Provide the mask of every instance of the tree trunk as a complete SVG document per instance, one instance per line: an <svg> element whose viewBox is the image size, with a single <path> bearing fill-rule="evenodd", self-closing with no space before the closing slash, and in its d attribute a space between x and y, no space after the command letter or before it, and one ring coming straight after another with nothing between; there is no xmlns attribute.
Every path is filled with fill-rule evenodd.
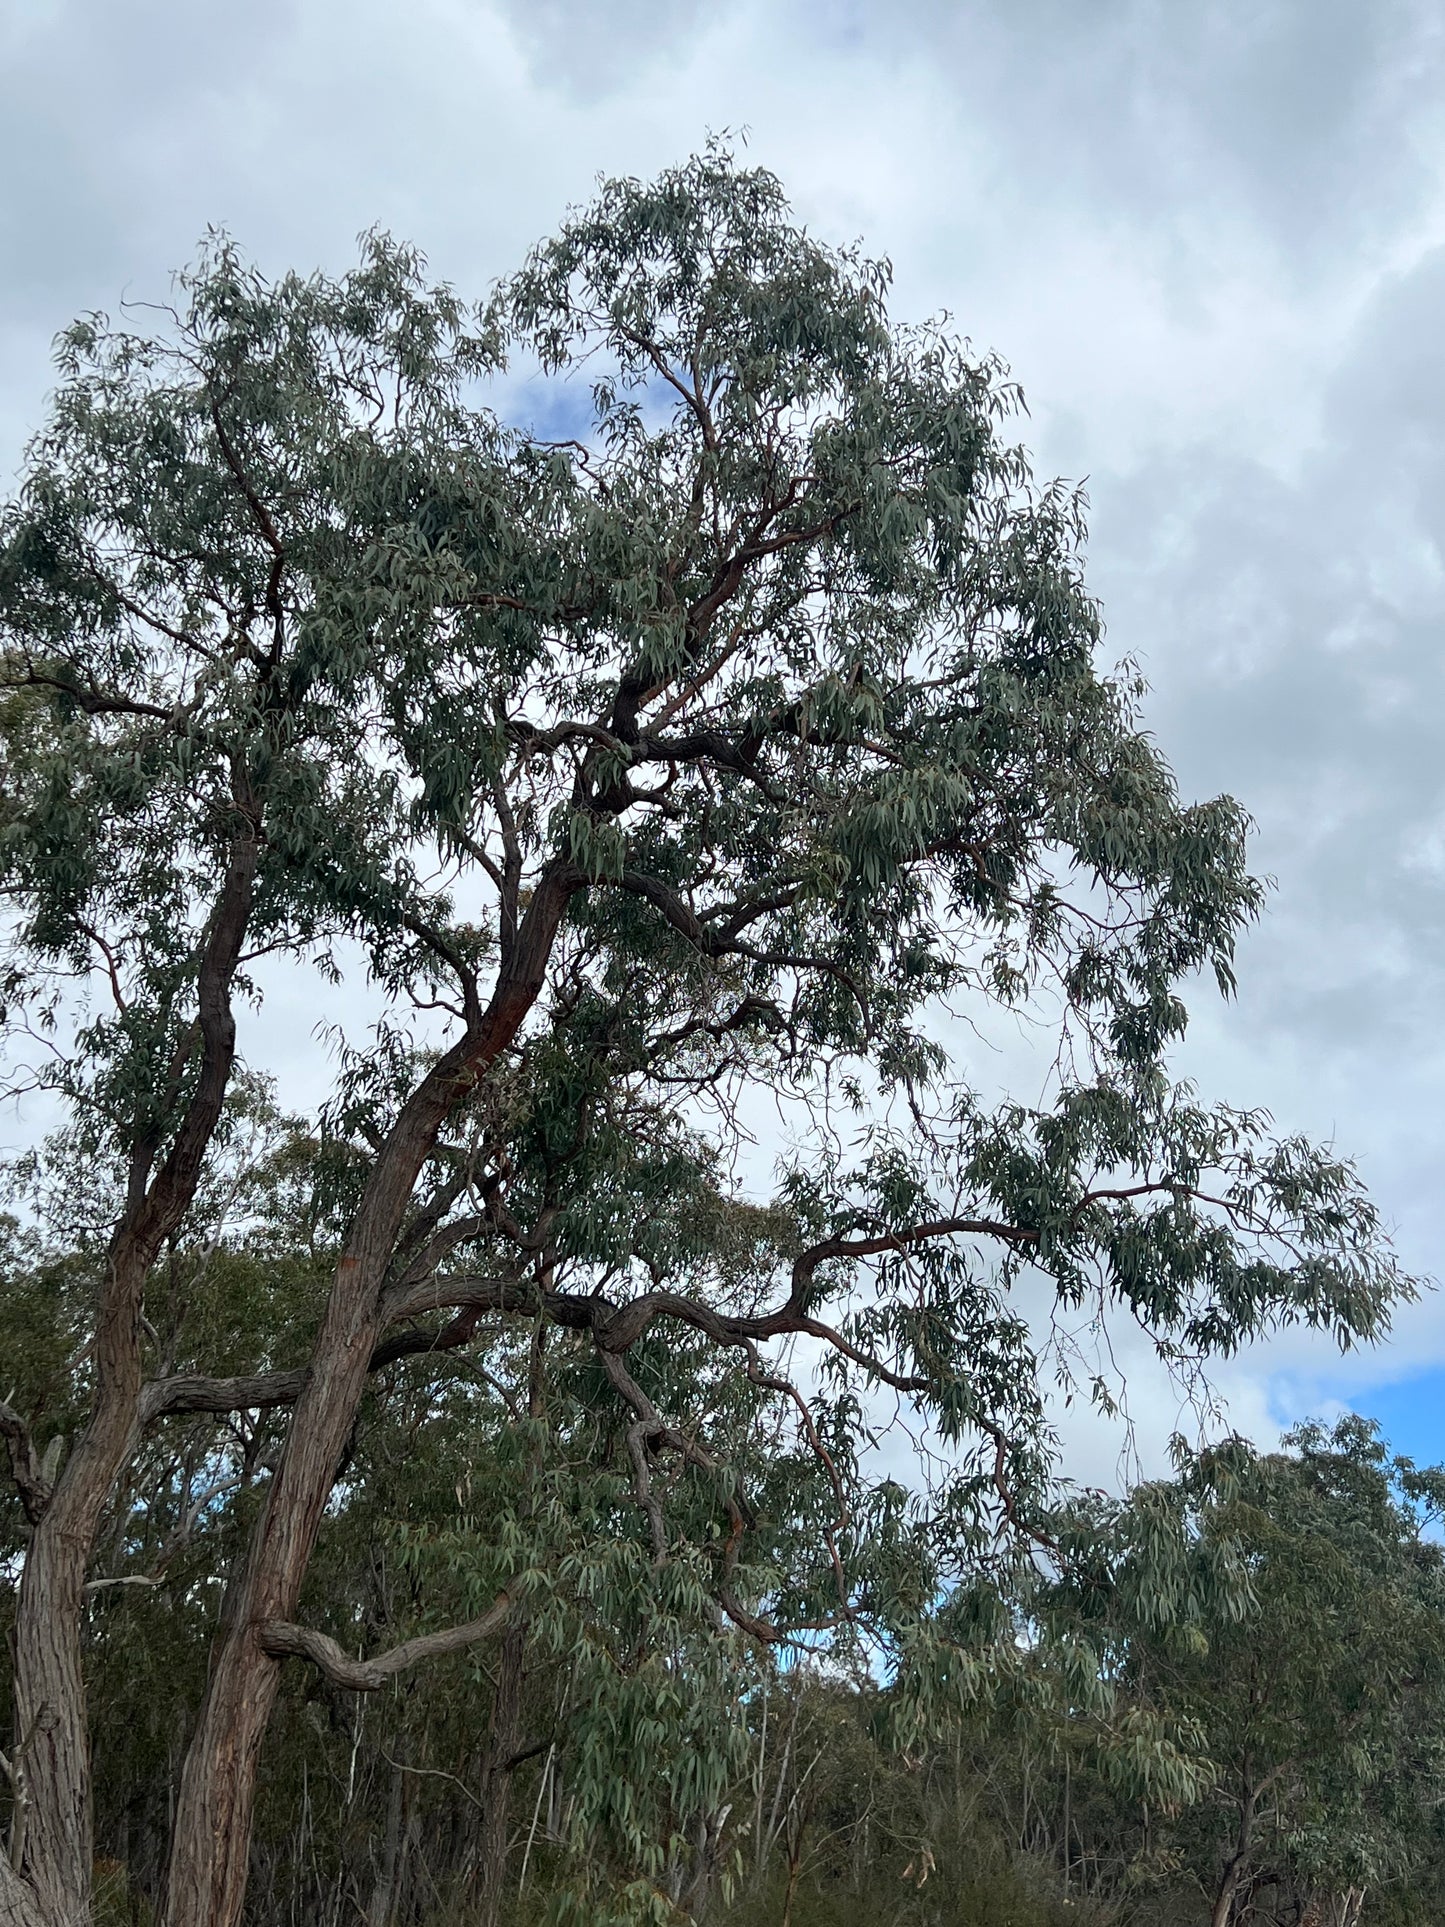
<svg viewBox="0 0 1445 1927"><path fill-rule="evenodd" d="M801 1836L796 1843L789 1842L787 1854L787 1874L784 1901L781 1917L780 1927L791 1927L792 1916L801 1865L802 1845Z"/></svg>
<svg viewBox="0 0 1445 1927"><path fill-rule="evenodd" d="M476 1854L476 1927L497 1927L504 1895L509 1828L512 1761L520 1740L526 1627L516 1620L509 1625L501 1643L482 1782L482 1815L478 1831Z"/></svg>
<svg viewBox="0 0 1445 1927"><path fill-rule="evenodd" d="M165 1919L175 1927L228 1927L237 1920L243 1903L260 1747L274 1705L282 1662L263 1652L258 1628L269 1620L292 1620L326 1501L363 1391L378 1325L375 1289L348 1253L334 1288L307 1385L298 1402L286 1449L269 1490L250 1546L229 1586L205 1701L183 1767L168 1874Z"/></svg>
<svg viewBox="0 0 1445 1927"><path fill-rule="evenodd" d="M1314 1891L1308 1896L1301 1914L1301 1927L1357 1927L1367 1894L1365 1889L1352 1886L1342 1891L1334 1890Z"/></svg>
<svg viewBox="0 0 1445 1927"><path fill-rule="evenodd" d="M540 992L555 936L570 896L585 880L571 866L558 864L538 883L488 1007L425 1076L403 1107L375 1163L338 1267L304 1387L296 1402L285 1445L248 1549L230 1583L202 1711L183 1768L167 1881L164 1927L238 1927L244 1900L260 1751L278 1688L281 1662L262 1649L259 1629L270 1620L292 1622L325 1508L368 1378L370 1360L385 1324L382 1296L386 1273L420 1173L448 1115L472 1090L516 1033Z"/></svg>
<svg viewBox="0 0 1445 1927"><path fill-rule="evenodd" d="M694 1920L701 1918L708 1909L721 1865L725 1829L733 1807L728 1803L713 1811L700 1815L697 1826L692 1873L680 1895L680 1904L684 1913Z"/></svg>
<svg viewBox="0 0 1445 1927"><path fill-rule="evenodd" d="M198 972L197 1017L202 1056L197 1083L160 1170L152 1174L158 1146L150 1135L133 1145L128 1202L107 1254L92 1348L94 1387L90 1416L34 1528L18 1589L15 1631L15 1766L19 1781L12 1862L21 1880L0 1885L0 1906L23 1921L17 1886L30 1890L38 1918L61 1927L82 1927L91 1915L93 1820L88 1719L82 1664L86 1570L106 1505L140 1438L143 1373L142 1321L145 1280L157 1254L189 1209L223 1107L236 1051L230 989L250 913L259 847L249 829L232 847ZM237 806L253 823L255 802L238 774Z"/></svg>
<svg viewBox="0 0 1445 1927"><path fill-rule="evenodd" d="M1211 1927L1229 1927L1232 1912L1234 1896L1239 1883L1240 1870L1232 1859L1224 1871L1211 1915Z"/></svg>
<svg viewBox="0 0 1445 1927"><path fill-rule="evenodd" d="M14 1870L7 1855L0 1852L0 1927L52 1927L50 1918L41 1912L40 1905L32 1887Z"/></svg>
<svg viewBox="0 0 1445 1927"><path fill-rule="evenodd" d="M404 1816L404 1770L400 1765L392 1764L386 1827L383 1842L382 1866L376 1882L367 1915L367 1927L390 1927L396 1900L397 1881Z"/></svg>
<svg viewBox="0 0 1445 1927"><path fill-rule="evenodd" d="M1234 1851L1224 1869L1211 1916L1211 1927L1228 1927L1232 1917L1234 1899L1248 1863L1252 1839L1257 1793L1247 1781L1240 1808L1240 1818Z"/></svg>
<svg viewBox="0 0 1445 1927"><path fill-rule="evenodd" d="M126 1305L112 1304L112 1326L123 1326L125 1309L133 1310L133 1330L110 1331L96 1340L109 1354L98 1370L95 1412L28 1546L19 1588L15 1630L16 1840L11 1860L34 1895L42 1918L69 1925L89 1918L93 1841L89 1739L82 1652L87 1562L103 1508L137 1438L140 1384L140 1296L134 1280L112 1280L106 1295Z"/></svg>

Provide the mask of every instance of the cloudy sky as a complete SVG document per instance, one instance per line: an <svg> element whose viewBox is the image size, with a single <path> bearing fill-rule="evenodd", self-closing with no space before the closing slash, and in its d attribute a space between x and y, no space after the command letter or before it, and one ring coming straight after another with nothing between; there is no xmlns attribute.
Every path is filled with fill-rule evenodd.
<svg viewBox="0 0 1445 1927"><path fill-rule="evenodd" d="M1094 507L1091 576L1108 615L1110 652L1139 657L1153 685L1148 717L1192 793L1236 792L1258 819L1256 862L1278 885L1267 920L1245 947L1237 1004L1200 1010L1185 1061L1207 1093L1253 1104L1356 1155L1415 1269L1445 1275L1445 701L1445 17L1431 0L717 0L256 0L0 0L0 466L9 476L44 404L49 338L74 313L161 294L208 225L225 225L268 268L347 265L359 230L378 222L424 246L437 273L479 295L605 173L649 173L686 155L712 131L746 129L751 157L780 173L810 228L892 257L900 316L950 311L960 329L1010 361L1031 402L1027 434L1040 470L1087 478ZM1445 1294L1403 1314L1391 1345L1353 1360L1296 1337L1262 1347L1221 1374L1235 1420L1260 1437L1303 1413L1349 1403L1381 1417L1403 1450L1445 1458ZM1133 1360L1134 1401L1148 1442L1174 1422L1170 1394ZM1112 1448L1068 1419L1073 1470L1089 1478Z"/></svg>

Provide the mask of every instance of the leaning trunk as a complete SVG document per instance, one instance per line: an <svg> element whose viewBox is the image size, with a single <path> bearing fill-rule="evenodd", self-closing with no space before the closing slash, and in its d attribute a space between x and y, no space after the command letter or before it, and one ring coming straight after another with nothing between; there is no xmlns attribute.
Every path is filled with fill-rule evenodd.
<svg viewBox="0 0 1445 1927"><path fill-rule="evenodd" d="M95 1387L89 1419L35 1524L19 1586L14 1642L16 1803L11 1863L19 1878L0 1883L0 1923L36 1921L79 1927L90 1918L94 1822L82 1646L87 1568L105 1507L140 1438L143 1377L143 1302L146 1277L164 1241L175 1232L191 1203L225 1099L236 1048L230 989L250 914L258 851L249 826L255 821L255 802L238 771L237 801L249 828L233 845L197 976L200 1073L168 1154L152 1180L155 1140L143 1139L132 1152L131 1196L109 1249L92 1348Z"/></svg>
<svg viewBox="0 0 1445 1927"><path fill-rule="evenodd" d="M337 1272L304 1387L297 1401L283 1453L251 1541L229 1589L205 1699L183 1769L170 1856L164 1917L167 1927L238 1927L244 1902L260 1750L279 1688L280 1661L265 1650L261 1637L268 1622L292 1621L334 1479L366 1385L371 1359L385 1324L382 1295L386 1272L419 1175L445 1120L511 1041L541 990L551 946L570 895L583 879L569 866L558 865L536 889L488 1008L424 1078L402 1109L376 1161Z"/></svg>
<svg viewBox="0 0 1445 1927"><path fill-rule="evenodd" d="M1229 1927L1232 1914L1234 1897L1239 1884L1241 1869L1232 1861L1226 1868L1217 1893L1211 1917L1211 1927Z"/></svg>
<svg viewBox="0 0 1445 1927"><path fill-rule="evenodd" d="M353 1283L358 1266L343 1260L306 1386L298 1401L284 1456L273 1479L250 1548L231 1586L201 1715L183 1769L172 1842L165 1917L175 1927L226 1927L240 1917L248 1865L257 1765L279 1683L281 1662L263 1650L259 1631L269 1620L292 1620L324 1507L362 1394L377 1335L376 1291L364 1277Z"/></svg>

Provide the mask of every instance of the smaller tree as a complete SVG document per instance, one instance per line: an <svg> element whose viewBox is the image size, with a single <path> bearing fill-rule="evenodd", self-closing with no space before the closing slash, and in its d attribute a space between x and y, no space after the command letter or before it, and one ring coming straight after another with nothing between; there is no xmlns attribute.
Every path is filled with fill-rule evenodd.
<svg viewBox="0 0 1445 1927"><path fill-rule="evenodd" d="M1201 1793L1170 1821L1167 1863L1188 1868L1209 1894L1212 1927L1250 1918L1252 1902L1271 1889L1289 1896L1303 1917L1353 1927L1367 1890L1405 1875L1418 1857L1428 1807L1445 1793L1445 1553L1424 1531L1445 1505L1445 1472L1390 1458L1372 1422L1348 1416L1329 1432L1310 1424L1288 1434L1282 1451L1258 1457L1238 1440L1184 1463L1176 1480L1143 1485L1117 1506L1091 1500L1067 1524L1065 1575L1049 1589L1043 1617L1052 1637L1090 1645L1133 1718L1145 1717L1196 1737L1202 1757Z"/></svg>

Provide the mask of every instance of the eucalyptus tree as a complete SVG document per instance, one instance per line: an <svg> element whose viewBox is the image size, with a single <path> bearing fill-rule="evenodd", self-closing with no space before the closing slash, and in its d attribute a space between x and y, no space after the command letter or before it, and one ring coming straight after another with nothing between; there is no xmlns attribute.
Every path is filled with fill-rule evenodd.
<svg viewBox="0 0 1445 1927"><path fill-rule="evenodd" d="M145 1441L196 1414L275 1411L281 1434L249 1541L231 1567L175 1805L166 1918L229 1927L242 1911L258 1762L284 1664L295 1658L360 1691L435 1653L503 1634L526 1588L506 1582L475 1616L357 1662L301 1618L303 1587L367 1386L402 1355L505 1345L511 1328L555 1335L542 1360L585 1358L621 1420L630 1493L661 1586L684 1564L733 1628L762 1641L912 1612L1026 1508L1048 1465L1037 1368L1013 1288L1042 1277L1065 1305L1121 1303L1173 1354L1209 1355L1283 1319L1369 1338L1407 1286L1347 1165L1173 1085L1164 1064L1197 972L1229 989L1235 939L1260 906L1234 801L1186 805L1135 714L1133 688L1098 668L1099 618L1080 577L1081 503L1064 487L1038 487L1008 433L1013 387L945 329L890 321L885 268L799 231L774 180L713 151L651 184L610 183L477 312L378 237L349 276L268 281L218 243L147 334L86 320L61 338L59 390L2 528L0 866L8 911L4 1004L18 1075L44 1084L106 1227L83 1351L84 1418L62 1449L18 1406L0 1412L29 1535L15 1621L14 1837L0 1907L26 1926L84 1919L92 1871L83 1635L96 1540ZM156 1340L150 1301L218 1160L238 1064L264 1047L260 993L282 968L324 1016L374 1028L368 1052L342 1056L323 1119L334 1177L324 1298L296 1355L264 1333L244 1370ZM826 1486L811 1576L770 1574L760 1496L721 1457L674 1361L701 1346L792 1423ZM915 1404L952 1454L933 1569L877 1531L851 1455L877 1390ZM940 1020L944 1010L1052 1024L1058 1069L1045 1104L985 1103ZM762 1098L782 1103L794 1149L773 1202L746 1196L733 1155ZM786 1377L786 1345L815 1347L811 1389Z"/></svg>
<svg viewBox="0 0 1445 1927"><path fill-rule="evenodd" d="M1164 1810L1135 1842L1142 1861L1155 1859L1196 1881L1214 1927L1282 1909L1352 1927L1370 1891L1407 1881L1433 1850L1431 1820L1445 1772L1445 1556L1431 1532L1445 1495L1445 1475L1389 1456L1371 1423L1349 1416L1330 1431L1307 1425L1286 1438L1284 1451L1259 1456L1236 1443L1183 1464L1178 1479L1142 1486L1125 1502L1095 1505L1073 1519L1074 1544L1042 1617L1053 1634L1080 1639L1132 1709L1192 1735L1197 1777L1192 1796ZM1167 1571L1173 1583L1162 1587L1147 1576Z"/></svg>

